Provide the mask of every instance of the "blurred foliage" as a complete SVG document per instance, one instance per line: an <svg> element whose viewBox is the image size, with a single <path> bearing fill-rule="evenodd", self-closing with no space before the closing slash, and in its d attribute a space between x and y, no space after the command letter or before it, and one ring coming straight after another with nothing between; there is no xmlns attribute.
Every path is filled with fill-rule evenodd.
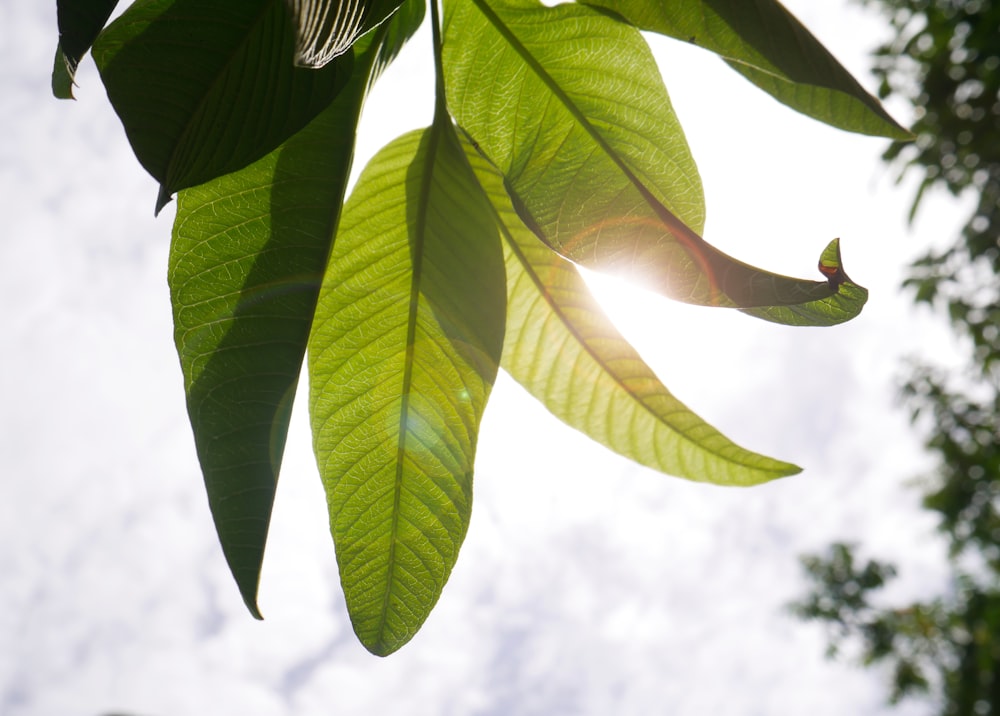
<svg viewBox="0 0 1000 716"><path fill-rule="evenodd" d="M951 556L951 586L944 595L900 606L891 605L880 591L897 572L893 564L856 558L857 545L833 544L825 555L802 558L813 592L791 607L799 617L824 623L828 628L831 657L850 644L864 666L883 664L891 673L890 703L908 696L924 695L942 715L1000 714L1000 247L1000 0L861 0L887 15L894 37L874 52L874 68L882 98L904 99L913 106L915 143L892 142L883 158L905 172L917 171L923 175L909 218L913 221L927 188L943 188L955 195L974 193L977 206L949 247L930 251L913 264L904 286L913 292L914 302L942 310L968 351L968 361L960 370L946 370L920 361L911 364L901 393L915 423L926 432L925 446L937 459L937 468L921 482L924 507L935 514Z"/></svg>
<svg viewBox="0 0 1000 716"><path fill-rule="evenodd" d="M887 16L895 37L874 52L874 71L882 98L896 97L910 102L914 112L914 143L893 142L883 156L888 161L923 174L910 217L912 221L927 188L942 187L955 195L972 191L978 198L977 205L957 241L945 250L932 251L916 262L906 285L914 290L917 303L943 302L955 327L971 336L975 344L975 361L985 369L995 364L1000 344L1000 286L995 278L1000 272L1000 248L998 244L1000 193L1000 3L990 0L863 0L865 5L877 7Z"/></svg>

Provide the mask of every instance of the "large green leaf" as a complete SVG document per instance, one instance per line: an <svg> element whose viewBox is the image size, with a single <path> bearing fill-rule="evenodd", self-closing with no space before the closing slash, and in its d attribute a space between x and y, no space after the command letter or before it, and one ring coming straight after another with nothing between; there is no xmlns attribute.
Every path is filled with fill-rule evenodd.
<svg viewBox="0 0 1000 716"><path fill-rule="evenodd" d="M502 349L505 303L503 255L491 210L466 161L450 121L439 111L431 128L397 138L370 161L347 203L320 297L308 349L314 446L328 498L331 524L348 609L359 640L376 655L392 653L412 637L435 604L455 562L471 512L473 462L479 423L496 373Z"/></svg>
<svg viewBox="0 0 1000 716"><path fill-rule="evenodd" d="M495 210L504 241L507 273L508 311L502 366L558 418L622 455L653 469L694 480L734 486L747 486L800 472L799 467L744 450L706 423L672 395L603 313L574 265L540 242L520 221L504 189L501 177L477 152L467 149L468 157Z"/></svg>
<svg viewBox="0 0 1000 716"><path fill-rule="evenodd" d="M78 64L98 36L117 4L119 0L57 0L57 19L59 38L52 78L53 95L61 99L73 99L72 91L73 81Z"/></svg>
<svg viewBox="0 0 1000 716"><path fill-rule="evenodd" d="M296 62L299 66L321 68L338 56L346 52L357 39L386 20L400 5L403 0L285 0L293 15L296 28Z"/></svg>
<svg viewBox="0 0 1000 716"><path fill-rule="evenodd" d="M357 120L368 81L417 28L423 15L423 2L409 0L393 20L356 44L355 77L333 104L307 127L269 155L242 170L180 193L168 274L175 319L175 339L185 380L188 408L210 504L224 552L248 608L259 618L256 597L261 565L289 417L320 284L349 173Z"/></svg>
<svg viewBox="0 0 1000 716"><path fill-rule="evenodd" d="M638 27L693 43L719 54L738 72L783 103L811 117L845 130L896 139L912 139L912 135L894 121L876 99L871 96L803 25L776 0L587 0L588 4L604 7L620 15Z"/></svg>
<svg viewBox="0 0 1000 716"><path fill-rule="evenodd" d="M139 161L162 185L155 209L160 210L174 192L240 169L276 148L324 109L350 77L352 54L348 52L321 70L294 67L295 31L283 0L139 0L101 34L93 50L105 87Z"/></svg>
<svg viewBox="0 0 1000 716"><path fill-rule="evenodd" d="M520 216L534 233L566 257L593 268L625 273L672 298L696 304L748 308L797 305L796 324L808 324L812 315L825 325L832 314L845 320L861 311L863 295L845 291L834 280L808 281L773 274L737 261L706 243L694 230L702 224L700 184L654 60L637 30L589 7L569 5L546 8L531 0L450 0L446 5L444 58L449 104L457 120L505 177L506 187ZM766 317L780 321L788 315L776 312ZM828 311L830 302L847 311Z"/></svg>

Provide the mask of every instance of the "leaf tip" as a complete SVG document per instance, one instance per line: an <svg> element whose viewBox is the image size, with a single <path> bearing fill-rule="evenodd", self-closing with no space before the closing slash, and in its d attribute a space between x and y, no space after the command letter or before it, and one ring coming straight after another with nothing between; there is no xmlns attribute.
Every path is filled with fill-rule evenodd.
<svg viewBox="0 0 1000 716"><path fill-rule="evenodd" d="M244 602L248 610L253 618L259 621L263 621L264 618L256 602L256 595L244 595Z"/></svg>
<svg viewBox="0 0 1000 716"><path fill-rule="evenodd" d="M58 43L56 50L51 79L51 88L54 98L62 100L75 100L72 89L76 86L75 79L75 65L62 49L62 43Z"/></svg>
<svg viewBox="0 0 1000 716"><path fill-rule="evenodd" d="M755 479L750 479L745 482L731 483L737 486L747 487L751 487L768 483L799 474L804 471L800 466L785 461L768 458L766 469L757 475Z"/></svg>
<svg viewBox="0 0 1000 716"><path fill-rule="evenodd" d="M804 469L800 466L790 463L786 463L781 474L780 473L779 477L788 477L796 475L803 473Z"/></svg>
<svg viewBox="0 0 1000 716"><path fill-rule="evenodd" d="M160 190L158 194L154 211L154 216L158 216L161 211L172 199L172 193L167 189L165 185L161 185Z"/></svg>
<svg viewBox="0 0 1000 716"><path fill-rule="evenodd" d="M897 123L893 120L892 128L890 132L885 133L886 138L901 142L912 142L917 139L917 135L912 131Z"/></svg>
<svg viewBox="0 0 1000 716"><path fill-rule="evenodd" d="M405 644L405 642L397 643L392 643L380 642L372 644L362 642L362 643L366 650L373 655L382 658L387 657L395 652Z"/></svg>
<svg viewBox="0 0 1000 716"><path fill-rule="evenodd" d="M835 238L827 245L821 254L818 264L818 268L820 272L827 280L832 288L836 289L842 284L850 280L843 268L840 246L840 238Z"/></svg>

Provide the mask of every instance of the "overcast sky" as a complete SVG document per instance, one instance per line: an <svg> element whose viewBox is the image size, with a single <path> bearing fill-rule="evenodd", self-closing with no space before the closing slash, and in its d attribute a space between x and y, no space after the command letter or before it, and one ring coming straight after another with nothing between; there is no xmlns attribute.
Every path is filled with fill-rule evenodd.
<svg viewBox="0 0 1000 716"><path fill-rule="evenodd" d="M965 215L961 204L931 195L913 232L903 226L914 184L899 185L877 159L886 141L836 131L782 107L705 52L664 40L651 40L706 185L708 240L739 259L785 273L812 277L821 248L839 235L848 273L872 292L861 318L833 329L798 329L769 325L738 313L682 306L602 280L597 285L612 315L676 394L740 444L805 466L804 474L747 491L692 484L631 465L562 425L508 378L501 376L482 426L472 524L453 576L422 632L387 660L371 656L356 642L346 617L303 409L295 411L260 590L264 623L247 615L216 543L184 408L181 375L173 349L165 271L173 204L154 220L155 184L136 163L88 58L81 72L77 103L58 102L49 95L48 76L56 35L53 2L0 1L0 331L4 346L0 443L6 470L0 486L0 702L2 716L127 712L156 715L473 714L868 715L886 713L881 676L824 661L822 631L789 619L782 606L805 589L796 557L835 540L861 540L871 554L900 561L904 573L893 593L902 597L928 593L943 584L942 550L906 481L930 465L893 396L902 356L918 351L949 360L947 333L939 322L913 311L896 289L906 263L934 242L949 241ZM394 135L430 121L430 54L425 32L387 73L366 110L357 166ZM797 0L788 4L867 85L865 53L885 30L857 7ZM896 713L925 713L915 704Z"/></svg>

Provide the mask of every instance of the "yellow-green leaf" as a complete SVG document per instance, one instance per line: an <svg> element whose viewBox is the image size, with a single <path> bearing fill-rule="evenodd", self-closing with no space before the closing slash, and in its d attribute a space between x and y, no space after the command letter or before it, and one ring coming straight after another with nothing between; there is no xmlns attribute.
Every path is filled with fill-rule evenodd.
<svg viewBox="0 0 1000 716"><path fill-rule="evenodd" d="M701 192L697 174L655 63L638 30L592 8L572 4L548 8L530 0L452 0L446 3L444 62L450 109L483 153L504 175L506 188L521 219L541 239L565 257L595 269L626 274L665 295L688 303L737 308L800 306L795 322L820 314L825 325L834 313L843 320L859 313L864 302L831 280L811 281L778 275L747 265L715 249L696 232L703 220ZM825 310L832 301L847 313ZM769 318L779 321L787 313L775 312Z"/></svg>
<svg viewBox="0 0 1000 716"><path fill-rule="evenodd" d="M676 399L607 318L573 264L539 241L520 221L503 187L501 176L467 144L468 157L494 209L504 241L508 298L507 329L501 366L561 420L618 453L647 467L688 479L722 485L747 486L800 472L799 467L742 449Z"/></svg>
<svg viewBox="0 0 1000 716"><path fill-rule="evenodd" d="M430 129L405 135L385 147L369 163L348 200L324 282L309 343L309 373L314 446L329 505L331 525L348 609L359 640L372 652L383 656L399 648L414 635L441 594L465 535L471 511L473 464L479 423L498 367L502 348L505 304L503 255L491 211L465 159L449 119L439 113Z"/></svg>

